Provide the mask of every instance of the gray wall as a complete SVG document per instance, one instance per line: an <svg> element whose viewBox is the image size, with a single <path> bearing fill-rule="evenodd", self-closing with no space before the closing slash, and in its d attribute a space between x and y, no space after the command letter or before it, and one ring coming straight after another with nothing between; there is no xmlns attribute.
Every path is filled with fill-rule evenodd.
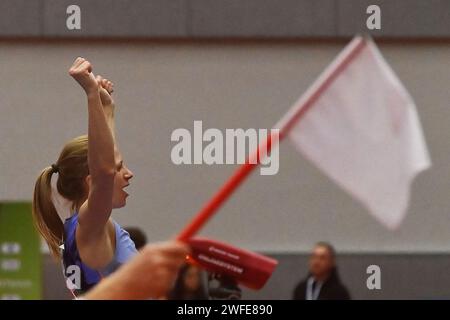
<svg viewBox="0 0 450 320"><path fill-rule="evenodd" d="M446 0L244 0L75 0L2 0L0 4L0 37L106 37L119 38L123 37L156 38L224 38L246 38L250 37L271 38L316 38L345 37L360 32L369 32L379 37L426 38L450 37L450 2ZM72 4L77 4L81 9L82 30L69 31L66 27L66 8ZM366 27L367 7L374 4L380 5L382 15L382 30L369 31Z"/></svg>
<svg viewBox="0 0 450 320"><path fill-rule="evenodd" d="M193 120L203 120L204 128L270 128L341 49L345 43L327 42L194 43L114 42L48 42L0 42L0 135L2 140L0 162L0 200L30 200L36 175L44 167L56 161L63 142L86 131L86 102L81 89L66 73L75 56L82 55L92 60L95 71L113 79L116 85L118 139L124 158L135 174L127 207L114 213L114 218L124 225L142 226L151 241L166 239L176 234L236 167L231 165L175 166L170 159L171 144L170 135L175 128L193 128ZM280 152L280 172L274 176L253 175L221 210L219 214L202 233L250 249L274 252L305 252L318 240L330 240L342 252L448 252L450 240L450 164L448 157L450 146L450 89L450 43L381 43L381 49L416 101L433 162L432 169L420 175L413 185L409 213L400 229L395 232L388 231L372 218L367 211L298 154L287 140L282 144Z"/></svg>

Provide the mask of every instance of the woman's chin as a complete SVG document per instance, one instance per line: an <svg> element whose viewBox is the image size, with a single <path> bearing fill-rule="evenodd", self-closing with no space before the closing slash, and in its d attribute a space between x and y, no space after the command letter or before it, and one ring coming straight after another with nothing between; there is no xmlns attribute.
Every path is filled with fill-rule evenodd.
<svg viewBox="0 0 450 320"><path fill-rule="evenodd" d="M126 206L126 198L122 199L124 200L118 202L113 205L114 210L115 209L118 209Z"/></svg>
<svg viewBox="0 0 450 320"><path fill-rule="evenodd" d="M120 200L118 196L113 203L113 207L114 209L121 208L125 206L126 206L127 200L127 199L129 195L127 192L123 191L123 194L120 195Z"/></svg>

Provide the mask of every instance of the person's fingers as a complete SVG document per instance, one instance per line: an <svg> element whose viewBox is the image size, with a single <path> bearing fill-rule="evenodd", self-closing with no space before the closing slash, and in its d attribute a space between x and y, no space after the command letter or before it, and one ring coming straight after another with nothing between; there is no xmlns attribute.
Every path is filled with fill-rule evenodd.
<svg viewBox="0 0 450 320"><path fill-rule="evenodd" d="M163 244L163 247L167 252L171 252L177 254L186 254L190 252L190 247L186 244L182 242L176 241L171 241Z"/></svg>
<svg viewBox="0 0 450 320"><path fill-rule="evenodd" d="M90 62L86 60L83 60L78 66L74 68L76 72L81 73L86 71L90 72L92 70L92 66Z"/></svg>
<svg viewBox="0 0 450 320"><path fill-rule="evenodd" d="M92 70L92 66L90 62L85 60L81 64L74 68L71 68L70 73L72 75L76 75L84 73L89 74Z"/></svg>
<svg viewBox="0 0 450 320"><path fill-rule="evenodd" d="M111 93L113 92L113 88L114 84L110 81L108 79L107 84L107 90Z"/></svg>
<svg viewBox="0 0 450 320"><path fill-rule="evenodd" d="M175 276L180 268L186 261L187 254L189 253L189 249L186 245L174 242L168 242L170 243L165 243L153 245L147 245L141 252L145 261L146 261L144 265L149 265L158 266L166 269Z"/></svg>
<svg viewBox="0 0 450 320"><path fill-rule="evenodd" d="M99 86L103 85L102 84L103 79L102 76L98 75L95 77L95 78Z"/></svg>
<svg viewBox="0 0 450 320"><path fill-rule="evenodd" d="M74 75L76 73L77 69L78 68L80 64L84 62L84 59L80 57L78 57L74 62L70 68L69 69L69 73L70 75Z"/></svg>
<svg viewBox="0 0 450 320"><path fill-rule="evenodd" d="M162 243L146 245L135 258L120 269L112 276L121 279L125 279L128 287L133 289L134 292L140 292L143 298L145 296L155 298L166 295L169 290L173 287L180 268L185 262L186 255L190 252L188 245L174 241L170 241Z"/></svg>
<svg viewBox="0 0 450 320"><path fill-rule="evenodd" d="M103 77L99 83L99 85L103 88L110 94L114 91L113 88L114 84L109 80Z"/></svg>
<svg viewBox="0 0 450 320"><path fill-rule="evenodd" d="M81 72L85 72L89 73L92 72L93 66L92 68L92 64L88 61L84 61L78 68L80 71Z"/></svg>
<svg viewBox="0 0 450 320"><path fill-rule="evenodd" d="M159 247L161 254L170 259L175 259L178 261L184 261L186 257L190 252L190 251L189 247L184 244L180 243L172 242L174 243L167 243L163 244Z"/></svg>
<svg viewBox="0 0 450 320"><path fill-rule="evenodd" d="M181 266L185 264L186 262L186 260L184 256L180 256L182 257L166 257L166 258L162 260L160 264L162 265L175 275L176 275Z"/></svg>
<svg viewBox="0 0 450 320"><path fill-rule="evenodd" d="M72 66L72 68L76 68L80 65L85 61L85 59L81 57L78 57L74 62Z"/></svg>

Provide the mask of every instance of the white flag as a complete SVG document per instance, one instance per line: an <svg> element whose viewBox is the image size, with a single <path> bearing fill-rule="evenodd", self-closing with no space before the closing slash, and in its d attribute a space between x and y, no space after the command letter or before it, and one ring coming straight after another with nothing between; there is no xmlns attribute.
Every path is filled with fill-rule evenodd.
<svg viewBox="0 0 450 320"><path fill-rule="evenodd" d="M409 201L410 186L415 175L430 166L430 160L414 102L402 84L384 59L374 43L369 39L356 37L341 53L312 86L294 105L275 127L289 136L302 153L340 186L364 204L376 218L389 228L393 229L399 226L406 213Z"/></svg>

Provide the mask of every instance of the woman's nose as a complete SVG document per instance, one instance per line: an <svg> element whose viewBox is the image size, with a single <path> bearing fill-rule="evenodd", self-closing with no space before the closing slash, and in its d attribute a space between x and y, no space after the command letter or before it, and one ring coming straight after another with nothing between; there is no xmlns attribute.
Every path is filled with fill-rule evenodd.
<svg viewBox="0 0 450 320"><path fill-rule="evenodd" d="M133 173L130 169L126 168L126 172L125 176L128 181L130 179L133 178L134 174Z"/></svg>

